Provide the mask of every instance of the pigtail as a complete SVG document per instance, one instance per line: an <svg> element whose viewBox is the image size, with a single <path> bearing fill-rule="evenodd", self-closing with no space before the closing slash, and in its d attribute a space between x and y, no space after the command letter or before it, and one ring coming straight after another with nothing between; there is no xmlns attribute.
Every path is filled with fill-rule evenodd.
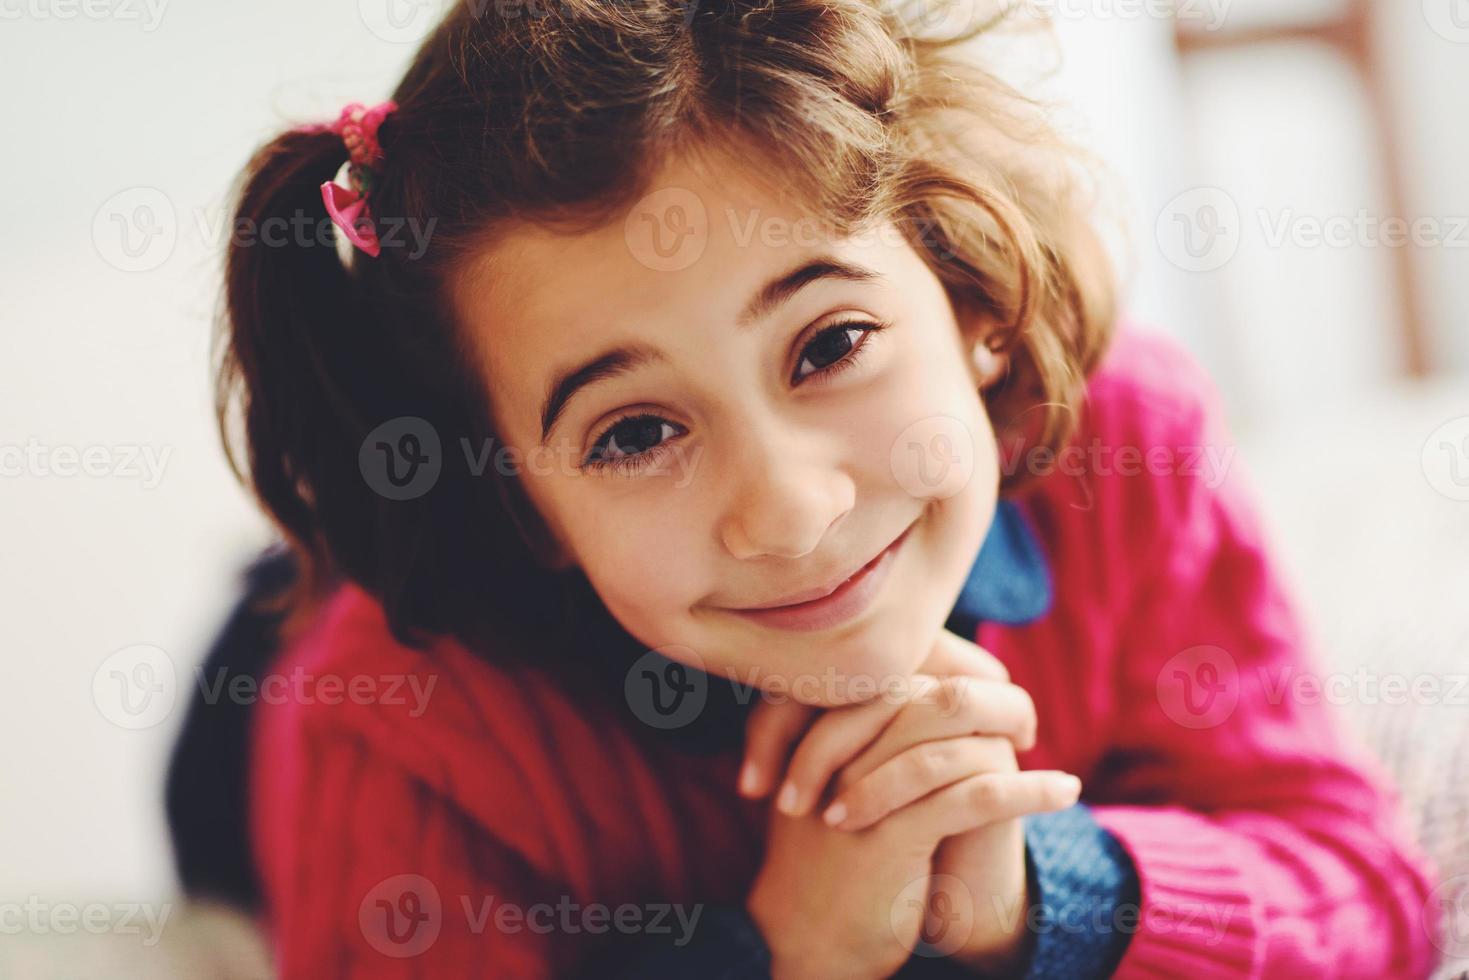
<svg viewBox="0 0 1469 980"><path fill-rule="evenodd" d="M296 553L299 572L285 602L302 613L327 591L331 577L318 506L323 476L357 429L351 402L339 388L340 368L332 370L340 334L359 310L358 284L341 259L322 202L321 184L332 179L348 157L342 139L329 131L290 131L261 148L246 167L233 216L225 273L225 325L216 354L216 413L228 460L237 477L247 480Z"/></svg>
<svg viewBox="0 0 1469 980"><path fill-rule="evenodd" d="M373 213L383 247L376 257L354 248L339 256L338 232L323 204L322 189L348 159L343 138L331 131L284 133L258 151L244 172L226 264L225 323L217 356L216 412L230 464L275 521L292 549L300 573L283 594L266 601L285 613L283 632L289 637L304 627L321 600L343 579L361 585L382 603L395 639L418 646L436 634L454 634L474 648L548 645L551 625L564 620L568 584L538 562L539 542L524 527L531 509L514 475L485 464L484 451L499 446L482 381L442 302L438 257L427 243L438 218L403 215L405 165L390 149L373 188ZM427 477L407 486L386 482L388 468ZM395 451L407 446L430 462L423 467ZM393 117L381 125L385 141L399 121Z"/></svg>

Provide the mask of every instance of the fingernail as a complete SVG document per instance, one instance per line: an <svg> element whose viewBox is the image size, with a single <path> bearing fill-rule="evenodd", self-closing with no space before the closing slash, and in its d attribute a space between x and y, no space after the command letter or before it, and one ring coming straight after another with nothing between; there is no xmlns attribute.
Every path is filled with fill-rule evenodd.
<svg viewBox="0 0 1469 980"><path fill-rule="evenodd" d="M1082 785L1080 778L1072 774L1068 774L1060 777L1060 784L1064 792L1068 795L1074 796L1079 795Z"/></svg>
<svg viewBox="0 0 1469 980"><path fill-rule="evenodd" d="M747 796L752 795L757 791L758 771L754 763L746 760L741 770L738 783L740 792Z"/></svg>
<svg viewBox="0 0 1469 980"><path fill-rule="evenodd" d="M793 815L796 807L798 791L794 783L787 781L781 790L776 802L776 806L780 811L789 815Z"/></svg>
<svg viewBox="0 0 1469 980"><path fill-rule="evenodd" d="M841 823L846 817L848 813L846 805L838 800L827 808L823 815L824 822L830 826L834 827Z"/></svg>

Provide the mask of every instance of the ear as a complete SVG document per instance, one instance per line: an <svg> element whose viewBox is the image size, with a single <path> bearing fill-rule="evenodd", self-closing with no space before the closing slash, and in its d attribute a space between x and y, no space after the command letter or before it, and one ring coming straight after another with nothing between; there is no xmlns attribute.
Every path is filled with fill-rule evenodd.
<svg viewBox="0 0 1469 980"><path fill-rule="evenodd" d="M971 357L972 373L977 387L982 390L988 388L1004 377L1009 365L1009 351L995 349L990 345L996 342L994 335L976 340L971 349Z"/></svg>

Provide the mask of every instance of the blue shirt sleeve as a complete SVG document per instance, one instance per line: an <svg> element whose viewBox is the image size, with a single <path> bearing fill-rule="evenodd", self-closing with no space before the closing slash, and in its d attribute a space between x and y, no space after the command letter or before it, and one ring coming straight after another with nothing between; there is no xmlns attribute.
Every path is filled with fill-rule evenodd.
<svg viewBox="0 0 1469 980"><path fill-rule="evenodd" d="M1031 900L1025 926L1033 932L1025 980L1087 980L1110 977L1125 952L1131 933L1120 926L1119 909L1138 907L1140 885L1131 859L1119 843L1094 820L1087 806L1079 803L1064 810L1022 817ZM690 937L681 946L670 942L644 947L636 957L608 975L624 980L656 980L696 976L703 980L753 980L770 976L770 955L762 935L742 906L706 905ZM948 958L914 955L895 976L901 980L956 980L973 975Z"/></svg>
<svg viewBox="0 0 1469 980"><path fill-rule="evenodd" d="M1130 856L1117 840L1095 821L1088 807L1079 803L1063 810L1023 817L1031 901L1026 926L1034 932L1031 960L1023 976L1029 980L1106 978L1112 975L1127 948L1132 932L1123 925L1135 921L1140 899L1140 883Z"/></svg>

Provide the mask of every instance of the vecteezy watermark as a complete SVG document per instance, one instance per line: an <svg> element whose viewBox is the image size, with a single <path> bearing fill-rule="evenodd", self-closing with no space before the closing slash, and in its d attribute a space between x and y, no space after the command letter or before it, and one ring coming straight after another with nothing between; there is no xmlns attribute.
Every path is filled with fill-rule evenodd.
<svg viewBox="0 0 1469 980"><path fill-rule="evenodd" d="M844 671L830 665L819 672L781 673L758 666L731 671L726 677L736 702L743 705L758 699L774 704L796 703L822 705L869 703L879 701L888 704L933 704L944 718L960 711L973 679L960 676L935 679L899 673L877 674ZM624 680L624 696L634 716L651 727L664 730L680 728L697 720L708 702L710 679L701 656L690 647L669 643L644 653L629 667Z"/></svg>
<svg viewBox="0 0 1469 980"><path fill-rule="evenodd" d="M441 444L437 430L430 422L415 416L403 416L385 421L370 432L359 449L359 469L369 488L388 500L406 500L421 497L437 483L443 464Z"/></svg>
<svg viewBox="0 0 1469 980"><path fill-rule="evenodd" d="M1056 932L1070 935L1127 933L1176 934L1188 936L1190 942L1200 947L1214 946L1222 942L1236 916L1248 914L1242 906L1217 902L1152 900L1142 903L1118 902L1080 895L1061 902L1043 898L1040 902L1024 903L992 895L990 899L995 916L1010 930L1015 930L1023 914L1025 929L1039 935Z"/></svg>
<svg viewBox="0 0 1469 980"><path fill-rule="evenodd" d="M175 251L182 230L178 212L169 196L156 187L140 186L122 189L101 204L94 215L91 238L99 255L108 265L125 272L147 272L163 266ZM197 208L190 209L192 238L200 247L217 252L227 244L237 248L338 248L337 228L325 211L300 211L259 219L230 213L223 208ZM374 219L380 249L397 252L410 261L423 257L437 228L437 216L421 221L412 217L385 215Z"/></svg>
<svg viewBox="0 0 1469 980"><path fill-rule="evenodd" d="M655 271L679 271L690 267L702 257L714 232L722 226L737 248L745 249L756 245L768 248L800 247L809 249L840 244L861 247L869 244L920 245L942 262L954 258L946 237L935 220L898 215L857 228L814 215L794 217L767 213L758 208L744 209L725 208L713 216L702 198L692 190L676 186L656 189L638 200L624 218L624 239L630 253L640 264Z"/></svg>
<svg viewBox="0 0 1469 980"><path fill-rule="evenodd" d="M1430 29L1439 36L1451 42L1461 44L1469 44L1469 0L1421 0L1422 14Z"/></svg>
<svg viewBox="0 0 1469 980"><path fill-rule="evenodd" d="M139 272L150 271L163 265L173 253L178 240L178 221L172 201L161 190L151 187L132 187L120 191L102 203L94 215L92 230L93 243L100 257L108 264L123 272Z"/></svg>
<svg viewBox="0 0 1469 980"><path fill-rule="evenodd" d="M524 475L545 476L556 474L576 477L586 475L581 454L569 441L548 445L538 445L527 451L486 437L477 448L467 439L460 438L459 443L464 456L468 473L474 477L483 476L490 468L503 477ZM658 460L640 471L641 475L666 477L677 474L676 487L681 489L689 484L703 452L702 446L686 451L682 444L658 447Z"/></svg>
<svg viewBox="0 0 1469 980"><path fill-rule="evenodd" d="M913 879L904 886L890 905L890 925L896 938L906 944L912 941L914 925L918 926L917 941L912 950L915 955L932 958L950 955L960 949L973 933L976 922L975 907L972 894L961 878L946 874L930 874Z"/></svg>
<svg viewBox="0 0 1469 980"><path fill-rule="evenodd" d="M1382 216L1362 207L1351 214L1316 215L1285 208L1272 214L1268 209L1258 209L1257 214L1265 245L1273 249L1290 245L1297 248L1400 247L1469 249L1469 216L1417 216L1411 219L1400 216Z"/></svg>
<svg viewBox="0 0 1469 980"><path fill-rule="evenodd" d="M1000 450L1000 468L1007 477L1023 471L1033 476L1042 477L1055 473L1070 477L1093 476L1097 477L1176 476L1200 480L1207 488L1214 490L1224 483L1237 453L1237 446L1206 444L1188 445L1156 444L1145 446L1105 442L1097 436L1085 443L1071 442L1058 450L1044 445L1028 446L1023 438L1007 442Z"/></svg>
<svg viewBox="0 0 1469 980"><path fill-rule="evenodd" d="M443 17L448 5L447 0L358 0L359 16L364 26L376 37L390 43L419 43ZM574 5L568 0L460 0L474 20L490 17L500 20L533 19L543 18L554 13L572 11ZM701 0L673 0L673 6L683 2L685 26L692 19Z"/></svg>
<svg viewBox="0 0 1469 980"><path fill-rule="evenodd" d="M693 265L703 254L708 244L710 233L709 214L701 198L693 191L679 187L669 187L656 190L640 199L624 218L624 238L629 251L638 262L651 270L663 272L680 271Z"/></svg>
<svg viewBox="0 0 1469 980"><path fill-rule="evenodd" d="M1445 497L1458 501L1469 501L1469 416L1462 416L1446 422L1433 431L1424 442L1421 457L1423 472L1430 486Z"/></svg>
<svg viewBox="0 0 1469 980"><path fill-rule="evenodd" d="M962 33L980 21L993 22L999 18L1023 16L1050 20L1125 21L1154 20L1183 23L1207 31L1215 31L1223 26L1232 0L984 0L949 0L945 2L930 0L884 0L883 5L910 31L926 37L950 37Z"/></svg>
<svg viewBox="0 0 1469 980"><path fill-rule="evenodd" d="M1456 959L1469 957L1469 874L1458 874L1444 878L1430 891L1423 904L1420 923L1426 937L1448 957Z"/></svg>
<svg viewBox="0 0 1469 980"><path fill-rule="evenodd" d="M1165 258L1183 271L1206 272L1222 268L1235 256L1247 235L1267 249L1378 248L1469 249L1469 215L1382 215L1362 207L1350 213L1315 214L1291 208L1256 208L1250 221L1244 218L1235 199L1219 187L1198 187L1177 195L1160 211L1155 227L1155 238Z"/></svg>
<svg viewBox="0 0 1469 980"><path fill-rule="evenodd" d="M1378 672L1359 666L1350 673L1338 672L1320 673L1285 665L1273 670L1259 669L1259 680L1267 702L1277 704L1287 700L1301 704L1366 705L1469 706L1469 673L1420 673Z"/></svg>
<svg viewBox="0 0 1469 980"><path fill-rule="evenodd" d="M1170 200L1160 212L1155 225L1155 239L1164 257L1178 268L1192 272L1206 272L1222 268L1237 252L1242 236L1242 224L1237 204L1227 192L1218 187L1206 186L1184 191Z"/></svg>
<svg viewBox="0 0 1469 980"><path fill-rule="evenodd" d="M80 476L95 479L140 480L143 488L151 490L160 484L174 447L131 444L94 444L82 446L66 444L46 444L33 437L22 444L0 443L0 477L69 478Z"/></svg>
<svg viewBox="0 0 1469 980"><path fill-rule="evenodd" d="M228 667L220 667L206 673L202 666L195 671L197 685L204 703L212 705L224 702L245 705L261 702L269 704L320 704L331 706L345 704L407 706L407 717L416 719L423 715L439 679L437 674L393 673L344 675L332 672L314 672L295 666L284 672L272 671L259 676L243 673L232 673Z"/></svg>
<svg viewBox="0 0 1469 980"><path fill-rule="evenodd" d="M158 28L169 0L0 0L0 20L46 20L69 21L79 19L101 21L141 22L141 30L149 34Z"/></svg>
<svg viewBox="0 0 1469 980"><path fill-rule="evenodd" d="M359 449L359 469L370 490L390 500L412 500L427 494L440 480L447 462L438 430L428 421L418 416L401 416L379 424L365 437ZM478 446L464 436L456 441L464 461L465 473L472 478L481 478L491 471L503 477L561 475L579 478L588 475L580 452L568 441L534 447L527 451L487 436ZM704 448L700 446L688 451L680 444L658 448L658 461L639 471L644 478L676 477L675 487L682 489L691 482Z"/></svg>
<svg viewBox="0 0 1469 980"><path fill-rule="evenodd" d="M669 644L650 650L641 656L629 667L624 679L624 696L634 716L650 727L662 730L681 728L697 719L706 705L709 691L709 678L700 655L688 646Z"/></svg>
<svg viewBox="0 0 1469 980"><path fill-rule="evenodd" d="M1202 729L1216 727L1226 721L1236 709L1241 694L1237 662L1224 648L1212 645L1198 645L1181 651L1170 658L1159 671L1155 683L1159 705L1171 720L1185 728Z"/></svg>
<svg viewBox="0 0 1469 980"><path fill-rule="evenodd" d="M946 499L963 491L969 484L976 470L978 455L971 427L961 420L949 415L935 415L915 421L902 430L891 446L889 461L890 469L899 485L916 499Z"/></svg>
<svg viewBox="0 0 1469 980"><path fill-rule="evenodd" d="M1340 706L1414 705L1425 706L1469 707L1469 672L1382 672L1359 666L1350 671L1319 672L1292 664L1263 664L1242 670L1233 656L1222 647L1201 644L1176 653L1159 669L1156 679L1156 696L1167 717L1184 728L1199 729L1216 727L1230 718L1244 697L1275 706L1287 702L1311 705L1324 703Z"/></svg>
<svg viewBox="0 0 1469 980"><path fill-rule="evenodd" d="M1232 0L1014 0L1019 4L1034 10L1051 20L1086 21L1134 21L1151 20L1182 24L1193 30L1216 31L1224 27Z"/></svg>
<svg viewBox="0 0 1469 980"><path fill-rule="evenodd" d="M236 248L337 248L338 228L325 212L293 211L289 216L277 215L258 220L248 216L231 215L219 210L194 209L193 215L196 232L205 245L217 250L227 242ZM429 247L438 222L437 215L422 221L407 216L377 215L373 220L380 248L384 250L398 250L410 261L420 259Z"/></svg>
<svg viewBox="0 0 1469 980"><path fill-rule="evenodd" d="M31 894L24 902L0 902L0 935L71 935L80 932L96 935L142 936L141 945L150 948L159 943L164 928L173 911L173 903L102 903L49 902Z"/></svg>
<svg viewBox="0 0 1469 980"><path fill-rule="evenodd" d="M362 23L370 33L385 42L397 44L418 44L442 20L448 0L358 0L358 14Z"/></svg>
<svg viewBox="0 0 1469 980"><path fill-rule="evenodd" d="M435 944L449 915L462 916L464 925L471 934L603 935L612 932L627 935L671 935L674 946L688 945L704 909L701 904L655 903L609 905L595 902L580 902L565 894L552 900L533 902L510 901L493 894L459 894L446 903L435 883L423 875L407 873L385 879L368 890L359 906L358 925L369 946L385 956L401 959L421 955Z"/></svg>
<svg viewBox="0 0 1469 980"><path fill-rule="evenodd" d="M177 698L178 678L173 662L165 651L151 644L136 644L116 651L103 660L94 673L92 681L93 702L105 719L122 728L138 730L153 727L169 717Z"/></svg>
<svg viewBox="0 0 1469 980"><path fill-rule="evenodd" d="M347 674L309 671L300 666L257 674L235 672L225 666L207 670L202 664L194 668L191 679L203 704L216 705L225 702L239 705L266 704L381 705L406 707L408 718L417 719L425 713L438 681L438 675L413 673ZM170 656L158 646L137 643L108 655L93 674L92 689L94 703L106 720L126 729L144 729L158 725L170 716L178 700L180 676Z"/></svg>

